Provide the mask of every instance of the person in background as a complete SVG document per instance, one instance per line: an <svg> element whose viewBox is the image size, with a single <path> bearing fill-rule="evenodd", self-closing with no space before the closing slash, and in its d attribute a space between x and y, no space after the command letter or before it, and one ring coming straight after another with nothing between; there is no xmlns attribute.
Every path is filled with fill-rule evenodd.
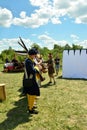
<svg viewBox="0 0 87 130"><path fill-rule="evenodd" d="M53 58L51 53L49 53L47 62L48 70L48 74L50 79L49 83L52 83L52 79L55 85L56 82L54 76L55 71L54 67L54 63Z"/></svg>
<svg viewBox="0 0 87 130"><path fill-rule="evenodd" d="M17 68L19 64L18 65L18 60L16 59L16 55L14 53L14 56L12 60L12 62L15 68Z"/></svg>
<svg viewBox="0 0 87 130"><path fill-rule="evenodd" d="M58 54L54 60L55 66L56 76L58 76L60 64L60 57L59 59Z"/></svg>
<svg viewBox="0 0 87 130"><path fill-rule="evenodd" d="M9 63L10 62L8 58L6 58L5 61L5 63Z"/></svg>
<svg viewBox="0 0 87 130"><path fill-rule="evenodd" d="M34 67L34 63L35 65L34 60L38 52L33 48L29 50L28 53L28 57L25 61L25 65L26 71L28 75L28 77L32 75L32 79L34 83L34 86L26 88L24 88L24 90L27 96L28 104L28 112L31 114L36 114L39 112L34 109L34 105L36 98L36 96L40 96L40 90L36 80L36 75L37 71ZM25 75L25 74L24 72L24 77L22 78L26 78Z"/></svg>

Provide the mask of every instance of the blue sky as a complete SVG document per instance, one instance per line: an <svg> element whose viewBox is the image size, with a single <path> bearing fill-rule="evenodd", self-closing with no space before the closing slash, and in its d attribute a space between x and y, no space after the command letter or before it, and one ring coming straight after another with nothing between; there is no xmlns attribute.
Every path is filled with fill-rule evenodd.
<svg viewBox="0 0 87 130"><path fill-rule="evenodd" d="M74 44L81 45L85 48L87 48L87 36L86 32L87 28L87 0L71 0L42 0L44 1L38 0L0 0L0 52L4 50L4 49L8 49L10 45L13 49L20 50L22 50L18 43L20 35L29 49L33 43L37 43L40 47L47 47L50 49L52 49L54 45L55 44L63 46L67 44L71 45Z"/></svg>

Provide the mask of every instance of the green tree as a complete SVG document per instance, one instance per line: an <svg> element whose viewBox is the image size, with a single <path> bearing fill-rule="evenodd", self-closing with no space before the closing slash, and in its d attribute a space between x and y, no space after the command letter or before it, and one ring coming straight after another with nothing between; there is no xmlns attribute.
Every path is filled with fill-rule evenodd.
<svg viewBox="0 0 87 130"><path fill-rule="evenodd" d="M33 47L37 49L38 50L42 49L41 48L38 44L34 43L33 43L31 47Z"/></svg>
<svg viewBox="0 0 87 130"><path fill-rule="evenodd" d="M65 50L71 49L71 48L67 43L64 47Z"/></svg>
<svg viewBox="0 0 87 130"><path fill-rule="evenodd" d="M72 49L83 49L83 47L79 45L72 44Z"/></svg>

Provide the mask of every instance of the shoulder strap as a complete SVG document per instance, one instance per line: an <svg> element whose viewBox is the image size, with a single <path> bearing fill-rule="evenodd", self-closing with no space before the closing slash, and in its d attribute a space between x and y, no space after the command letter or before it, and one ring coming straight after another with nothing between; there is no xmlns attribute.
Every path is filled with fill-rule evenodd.
<svg viewBox="0 0 87 130"><path fill-rule="evenodd" d="M26 67L24 68L25 74L25 78L28 79L28 75L27 72Z"/></svg>
<svg viewBox="0 0 87 130"><path fill-rule="evenodd" d="M32 79L33 78L33 74L31 74L28 76L27 70L25 65L24 69L25 73L25 79L29 79L27 78Z"/></svg>
<svg viewBox="0 0 87 130"><path fill-rule="evenodd" d="M24 61L24 69L25 75L25 79L28 79L28 76L25 63Z"/></svg>

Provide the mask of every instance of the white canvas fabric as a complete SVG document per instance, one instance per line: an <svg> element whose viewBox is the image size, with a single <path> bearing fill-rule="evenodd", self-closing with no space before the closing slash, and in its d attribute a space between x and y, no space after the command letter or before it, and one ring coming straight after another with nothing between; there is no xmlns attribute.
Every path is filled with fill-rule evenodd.
<svg viewBox="0 0 87 130"><path fill-rule="evenodd" d="M80 78L87 79L87 54L86 50L83 50L79 51L81 50L77 50L73 51L75 50L71 50L67 51L69 50L64 50L63 54L62 69L63 70L62 73L62 77L65 78Z"/></svg>

